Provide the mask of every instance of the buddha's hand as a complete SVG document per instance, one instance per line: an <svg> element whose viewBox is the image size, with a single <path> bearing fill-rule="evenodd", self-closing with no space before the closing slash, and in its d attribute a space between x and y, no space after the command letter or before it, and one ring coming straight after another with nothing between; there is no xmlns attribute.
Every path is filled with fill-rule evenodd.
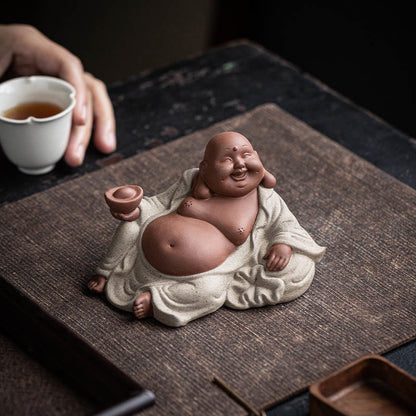
<svg viewBox="0 0 416 416"><path fill-rule="evenodd" d="M140 213L139 205L143 197L143 189L136 185L126 185L122 186L114 187L105 192L104 196L107 204L113 217L122 221L134 221L139 217Z"/></svg>
<svg viewBox="0 0 416 416"><path fill-rule="evenodd" d="M269 271L279 271L284 269L288 264L291 257L292 251L291 247L285 244L274 244L269 250L263 258L268 260L266 266Z"/></svg>
<svg viewBox="0 0 416 416"><path fill-rule="evenodd" d="M139 218L140 214L140 209L138 208L134 209L134 210L127 214L123 214L123 213L111 210L110 211L113 217L121 221L127 221L131 222L134 221Z"/></svg>

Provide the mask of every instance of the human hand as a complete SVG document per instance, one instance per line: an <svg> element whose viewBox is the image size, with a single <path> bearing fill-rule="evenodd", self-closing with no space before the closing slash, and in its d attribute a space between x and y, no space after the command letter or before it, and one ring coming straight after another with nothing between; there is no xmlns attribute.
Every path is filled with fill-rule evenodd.
<svg viewBox="0 0 416 416"><path fill-rule="evenodd" d="M115 120L113 108L104 83L85 71L80 60L66 49L50 40L33 27L26 25L15 24L11 25L0 25L0 77L7 71L15 75L26 76L40 74L53 76L61 78L72 84L76 91L76 104L73 111L73 123L68 145L64 157L67 164L74 167L82 164L85 156L85 152L91 137L92 128L94 123L94 144L98 150L104 153L109 153L115 150L116 146L115 129Z"/></svg>
<svg viewBox="0 0 416 416"><path fill-rule="evenodd" d="M272 246L263 258L264 259L268 259L266 266L270 271L279 271L284 269L288 264L291 257L292 251L291 247L285 244L277 244Z"/></svg>

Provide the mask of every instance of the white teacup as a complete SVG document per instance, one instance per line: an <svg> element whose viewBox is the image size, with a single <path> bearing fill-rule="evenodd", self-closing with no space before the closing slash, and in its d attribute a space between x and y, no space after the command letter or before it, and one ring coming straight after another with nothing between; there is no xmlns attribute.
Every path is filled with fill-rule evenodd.
<svg viewBox="0 0 416 416"><path fill-rule="evenodd" d="M12 79L0 84L0 142L4 152L11 162L17 165L18 169L27 174L37 175L47 173L55 167L56 162L62 158L67 146L71 128L72 112L75 105L75 89L67 82L57 78L46 76L31 76ZM34 103L48 103L60 107L61 111L54 115L43 118L38 118L31 116L21 120L11 118L4 113L10 109L24 103Z"/></svg>

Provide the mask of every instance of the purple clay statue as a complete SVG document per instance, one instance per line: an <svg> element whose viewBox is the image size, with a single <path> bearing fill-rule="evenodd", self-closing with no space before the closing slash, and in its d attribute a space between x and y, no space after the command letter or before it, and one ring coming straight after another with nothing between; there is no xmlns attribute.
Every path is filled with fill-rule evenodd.
<svg viewBox="0 0 416 416"><path fill-rule="evenodd" d="M88 284L89 290L99 293L104 292L111 303L117 307L132 312L139 319L151 316L169 326L182 326L195 319L213 312L224 305L236 309L245 309L291 301L304 293L311 284L315 271L315 265L324 256L325 248L317 245L308 233L301 227L280 196L273 189L277 181L263 166L256 151L244 136L235 132L224 132L213 137L208 143L198 169L187 170L177 182L164 192L152 197L144 197L140 187L129 186L114 188L106 193L106 199L114 216L122 221L115 233L109 251L97 269L96 274Z"/></svg>

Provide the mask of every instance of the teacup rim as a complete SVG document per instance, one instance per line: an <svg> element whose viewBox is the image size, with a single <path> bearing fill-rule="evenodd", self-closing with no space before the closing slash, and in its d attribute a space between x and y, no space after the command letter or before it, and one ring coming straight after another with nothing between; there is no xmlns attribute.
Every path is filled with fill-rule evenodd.
<svg viewBox="0 0 416 416"><path fill-rule="evenodd" d="M50 117L38 118L31 116L27 118L22 120L18 120L5 117L0 114L0 120L7 123L14 124L44 123L52 121L63 117L73 110L75 106L76 102L75 98L76 94L75 88L68 82L60 78L50 76L40 75L34 75L28 76L16 77L0 83L0 93L2 86L7 84L20 82L24 80L29 81L33 80L40 79L47 81L51 81L64 86L69 89L70 104L64 109L60 112Z"/></svg>

